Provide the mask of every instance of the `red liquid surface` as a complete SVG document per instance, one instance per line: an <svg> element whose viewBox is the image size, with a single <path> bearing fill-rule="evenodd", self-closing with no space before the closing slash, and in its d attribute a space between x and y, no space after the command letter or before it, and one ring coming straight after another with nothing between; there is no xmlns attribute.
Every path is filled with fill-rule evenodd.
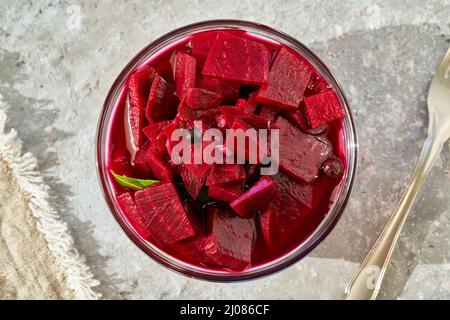
<svg viewBox="0 0 450 320"><path fill-rule="evenodd" d="M314 205L311 209L305 209L307 213L306 218L285 238L277 240L277 246L266 246L256 221L256 228L257 232L252 254L251 268L267 263L288 253L297 247L310 237L329 212L334 203L344 175L347 168L343 167L344 173L339 178L333 179L326 177L322 174L309 184L313 187ZM117 173L137 178L148 179L153 177L143 175L131 167L130 154L127 148L124 120L124 114L127 88L125 88L114 110L109 127L107 163L106 168L118 168L114 162L120 161L121 172ZM192 52L189 46L190 37L184 40L152 57L141 68L151 66L164 78L169 82L174 83L170 60L175 50L182 50L188 53ZM334 156L340 158L345 166L346 160L343 126L343 120L337 120L329 124L329 128L323 135L331 142ZM162 246L157 242L152 241L154 245L176 258L195 265L212 269L217 269L230 272L236 272L211 265L204 261L199 261L198 257L195 252L191 252L181 245ZM282 46L273 42L266 41L243 32L238 32L241 36L250 37L257 41L264 43L274 53ZM110 178L111 186L117 196L130 190L119 185ZM312 95L316 93L313 89L306 89L305 96ZM320 80L324 80L312 67L313 76ZM241 85L240 95L247 99L246 91ZM177 176L176 181L182 181ZM256 217L260 213L254 213Z"/></svg>

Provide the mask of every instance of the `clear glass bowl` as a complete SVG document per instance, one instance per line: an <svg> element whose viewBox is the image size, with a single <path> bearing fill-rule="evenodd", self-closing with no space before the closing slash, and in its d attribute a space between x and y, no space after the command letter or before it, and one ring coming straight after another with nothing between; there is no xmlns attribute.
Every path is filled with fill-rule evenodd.
<svg viewBox="0 0 450 320"><path fill-rule="evenodd" d="M99 179L104 196L108 205L116 220L134 243L156 261L173 270L187 276L205 280L226 282L248 280L272 274L289 266L301 259L315 248L328 234L337 222L346 206L353 184L357 162L357 140L354 122L346 99L340 87L330 71L320 59L302 43L286 34L263 25L251 22L235 20L214 20L191 24L170 32L151 43L142 50L127 64L113 84L105 100L99 121L96 145L96 157ZM255 36L280 43L298 52L331 84L335 87L338 98L346 110L346 116L343 122L344 148L347 158L346 169L341 183L337 191L336 200L325 218L309 238L294 249L280 257L267 263L246 270L233 272L210 269L191 264L173 257L140 237L122 214L114 199L114 191L106 167L108 139L108 130L114 109L118 101L130 74L158 53L196 33L212 30L242 30Z"/></svg>

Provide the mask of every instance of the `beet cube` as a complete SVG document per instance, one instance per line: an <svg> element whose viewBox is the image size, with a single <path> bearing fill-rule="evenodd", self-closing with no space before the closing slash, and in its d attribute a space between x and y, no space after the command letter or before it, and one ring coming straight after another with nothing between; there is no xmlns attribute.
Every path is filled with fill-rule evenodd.
<svg viewBox="0 0 450 320"><path fill-rule="evenodd" d="M187 106L193 109L206 109L217 108L220 104L222 100L222 96L219 94L205 89L195 88L189 88L187 92L186 101Z"/></svg>
<svg viewBox="0 0 450 320"><path fill-rule="evenodd" d="M174 92L172 86L161 77L157 74L155 74L151 85L148 99L146 107L146 117L150 123L154 123L170 119L174 117L176 113L176 106L174 103Z"/></svg>
<svg viewBox="0 0 450 320"><path fill-rule="evenodd" d="M301 130L306 132L306 131L311 128L310 124L305 112L303 103L302 105L301 103L299 107L297 110L290 112L284 112L283 115L286 119L288 119L293 123L299 126Z"/></svg>
<svg viewBox="0 0 450 320"><path fill-rule="evenodd" d="M271 201L278 191L277 187L268 176L263 177L257 182L248 190L238 198L231 202L230 205L234 211L238 213L241 217L246 217L258 210L263 208Z"/></svg>
<svg viewBox="0 0 450 320"><path fill-rule="evenodd" d="M195 223L189 219L192 219L186 211L174 186L171 182L161 182L148 187L135 193L135 199L137 207L143 217L143 221L153 238L161 244L166 245L194 236L196 234Z"/></svg>
<svg viewBox="0 0 450 320"><path fill-rule="evenodd" d="M130 163L128 158L125 155L118 152L113 152L113 155L112 155L110 164L108 165L108 169L114 171L116 174L123 175L130 177L133 176L133 171L130 167Z"/></svg>
<svg viewBox="0 0 450 320"><path fill-rule="evenodd" d="M211 235L207 239L205 246L205 251L210 258L218 265L234 270L241 270L246 268L251 265L253 244L256 234L255 223L253 218L247 219L242 218L234 214L231 210L216 208L209 208L208 212L209 224L211 231Z"/></svg>
<svg viewBox="0 0 450 320"><path fill-rule="evenodd" d="M255 100L260 103L269 104L285 110L295 110L298 106L302 99L306 88L309 82L311 75L311 69L306 63L288 48L282 47L278 53L271 67L267 84L262 86Z"/></svg>
<svg viewBox="0 0 450 320"><path fill-rule="evenodd" d="M270 209L268 209L259 216L259 222L260 230L262 237L264 241L269 247L273 246L275 239L274 233L276 232L277 228L277 214L274 210Z"/></svg>
<svg viewBox="0 0 450 320"><path fill-rule="evenodd" d="M240 196L245 192L245 188L242 182L231 182L233 183L216 184L208 187L208 195L213 198L223 201L227 202L231 202Z"/></svg>
<svg viewBox="0 0 450 320"><path fill-rule="evenodd" d="M312 75L307 87L305 91L305 96L309 96L326 91L330 89L330 88L324 78L323 78L319 75Z"/></svg>
<svg viewBox="0 0 450 320"><path fill-rule="evenodd" d="M133 165L134 170L138 176L139 177L144 177L146 178L150 176L152 172L146 161L146 156L145 156L147 152L151 147L151 143L147 140L141 147L136 154L135 159Z"/></svg>
<svg viewBox="0 0 450 320"><path fill-rule="evenodd" d="M297 128L282 117L279 116L275 124L279 129L279 149L280 169L294 178L302 181L309 182L317 178L319 170L322 164L329 156L332 150L331 143L324 137L315 136L303 133Z"/></svg>
<svg viewBox="0 0 450 320"><path fill-rule="evenodd" d="M333 90L329 90L309 97L305 97L304 101L306 109L306 113L312 128L316 128L323 125L327 124L333 121L344 117L345 115L344 111L341 106Z"/></svg>
<svg viewBox="0 0 450 320"><path fill-rule="evenodd" d="M179 166L179 172L188 191L192 198L196 199L199 193L205 182L209 172L212 167L212 165L204 163L198 164L194 164L191 160L191 163L187 164L183 164Z"/></svg>
<svg viewBox="0 0 450 320"><path fill-rule="evenodd" d="M166 181L171 181L174 177L174 173L169 164L160 153L152 148L148 148L150 149L145 153L145 158L148 165L152 171L155 178L159 180Z"/></svg>
<svg viewBox="0 0 450 320"><path fill-rule="evenodd" d="M178 107L179 115L180 119L187 121L189 123L189 127L192 128L194 127L194 121L199 120L203 121L203 126L214 126L216 123L216 118L219 113L219 110L215 108L211 109L195 109L191 108L187 105L185 101L182 101Z"/></svg>
<svg viewBox="0 0 450 320"><path fill-rule="evenodd" d="M148 240L150 236L149 230L146 226L138 209L132 197L131 193L127 192L128 193L124 193L116 198L119 207L130 223L143 238Z"/></svg>
<svg viewBox="0 0 450 320"><path fill-rule="evenodd" d="M238 181L242 181L246 178L245 174L245 170L242 164L215 164L212 168L207 178L206 185L211 186L217 184L221 184L225 183Z"/></svg>
<svg viewBox="0 0 450 320"><path fill-rule="evenodd" d="M313 207L313 186L309 184L295 180L286 174L280 172L272 177L273 183L275 183L280 191L282 201L283 199L290 203L294 203L294 202L303 207L306 207L310 209ZM289 198L292 200L287 200Z"/></svg>
<svg viewBox="0 0 450 320"><path fill-rule="evenodd" d="M200 64L202 68L209 53L211 47L217 36L217 32L203 32L201 33L195 34L191 37L189 45L190 45L192 54L196 59L198 64Z"/></svg>
<svg viewBox="0 0 450 320"><path fill-rule="evenodd" d="M176 94L179 99L183 99L186 95L188 88L195 87L196 81L196 59L190 55L182 51L176 51L173 57L171 62L176 86Z"/></svg>
<svg viewBox="0 0 450 320"><path fill-rule="evenodd" d="M231 82L213 78L210 78L202 76L198 81L197 86L204 89L220 94L223 98L224 102L234 103L238 97L239 93L239 87L240 87L239 83Z"/></svg>
<svg viewBox="0 0 450 320"><path fill-rule="evenodd" d="M248 39L244 38L225 32L218 32L217 37L213 44L207 57L203 71L203 75L214 77L221 79L239 82L249 84L262 84L267 82L269 70L269 61L270 53L268 49L264 44Z"/></svg>
<svg viewBox="0 0 450 320"><path fill-rule="evenodd" d="M144 134L145 134L150 141L152 145L152 147L158 150L161 154L165 154L167 153L166 148L166 142L167 140L165 135L162 129L170 123L170 121L163 121L156 123L150 124L143 129Z"/></svg>
<svg viewBox="0 0 450 320"><path fill-rule="evenodd" d="M131 155L131 160L133 163L136 153L143 142L143 135L142 130L145 124L145 110L146 106L152 79L154 72L153 68L145 68L132 74L128 81L128 91L126 103L125 118L124 116L125 121L127 148Z"/></svg>
<svg viewBox="0 0 450 320"><path fill-rule="evenodd" d="M252 127L256 129L268 128L268 121L265 119L257 115L251 113L245 112L238 108L231 106L222 106L218 108L223 116L227 127L231 128L236 118L238 118L242 120Z"/></svg>
<svg viewBox="0 0 450 320"><path fill-rule="evenodd" d="M268 121L275 122L277 117L279 113L279 109L268 105L264 105L261 109L259 116L267 120Z"/></svg>
<svg viewBox="0 0 450 320"><path fill-rule="evenodd" d="M265 235L272 237L272 245L278 239L286 238L286 234L283 234L291 230L295 230L295 227L301 224L311 211L314 199L313 194L313 189L312 185L300 182L293 179L280 171L278 174L272 177L273 182L277 185L279 192L268 206L264 210L262 216L264 221L260 221L263 226L260 227L271 230ZM264 214L269 210L273 211L267 216Z"/></svg>

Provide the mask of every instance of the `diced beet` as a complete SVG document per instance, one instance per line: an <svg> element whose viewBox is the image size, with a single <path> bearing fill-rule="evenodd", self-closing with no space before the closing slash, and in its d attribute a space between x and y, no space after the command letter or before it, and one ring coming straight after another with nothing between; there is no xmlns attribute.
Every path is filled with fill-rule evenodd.
<svg viewBox="0 0 450 320"><path fill-rule="evenodd" d="M272 247L275 241L274 237L275 238L274 234L276 231L277 227L276 223L277 213L271 209L269 209L265 211L259 216L259 221L260 231L263 239L267 246Z"/></svg>
<svg viewBox="0 0 450 320"><path fill-rule="evenodd" d="M150 236L150 232L144 223L140 213L132 197L131 193L127 192L122 194L116 198L119 207L126 217L131 224L136 230L144 239L148 240Z"/></svg>
<svg viewBox="0 0 450 320"><path fill-rule="evenodd" d="M128 81L128 92L127 96L124 123L126 134L127 148L131 155L132 164L137 151L143 142L143 135L142 130L145 124L145 111L153 74L154 74L153 68L145 68L132 74Z"/></svg>
<svg viewBox="0 0 450 320"><path fill-rule="evenodd" d="M145 158L148 165L153 173L154 177L159 180L165 181L169 181L173 180L175 174L169 164L160 153L151 148L145 153Z"/></svg>
<svg viewBox="0 0 450 320"><path fill-rule="evenodd" d="M186 189L193 199L196 199L198 195L199 194L204 182L201 181L188 170L186 168L183 164L178 167L178 171L183 181L184 185Z"/></svg>
<svg viewBox="0 0 450 320"><path fill-rule="evenodd" d="M305 132L309 129L311 129L308 118L307 117L305 112L303 103L301 103L298 109L294 111L290 112L283 112L283 116L290 121L298 126L301 130Z"/></svg>
<svg viewBox="0 0 450 320"><path fill-rule="evenodd" d="M259 156L259 146L258 133L255 129L255 135L253 136L249 134L245 141L245 154L239 154L240 148L238 144L239 139L236 139L236 135L230 135L232 134L227 135L225 143L226 148L231 151L234 150L234 154L236 155L238 159L243 159L247 161L251 159L250 154L250 144L257 147L253 150L256 154L253 160L254 162L255 158L258 164L262 160ZM241 129L244 133L251 128L248 124L239 118L235 118L235 119L231 128L236 132Z"/></svg>
<svg viewBox="0 0 450 320"><path fill-rule="evenodd" d="M190 55L182 51L176 51L173 57L171 62L176 86L176 93L177 97L181 100L185 97L188 89L195 86L196 82L196 59Z"/></svg>
<svg viewBox="0 0 450 320"><path fill-rule="evenodd" d="M309 82L306 90L305 91L305 96L309 96L326 91L330 89L330 88L324 78L323 78L319 75L315 75L313 74Z"/></svg>
<svg viewBox="0 0 450 320"><path fill-rule="evenodd" d="M278 175L272 176L273 181L277 186L279 190L276 196L263 212L272 211L272 216L269 222L275 228L271 228L271 236L274 237L274 242L287 237L286 233L290 230L295 230L296 226L300 225L306 216L310 213L313 206L314 197L313 196L313 189L312 185L296 181L291 178L287 175L279 171Z"/></svg>
<svg viewBox="0 0 450 320"><path fill-rule="evenodd" d="M240 87L239 83L225 81L220 79L210 78L202 76L198 81L197 86L204 89L220 94L223 98L224 102L234 103L238 97L239 93L239 87Z"/></svg>
<svg viewBox="0 0 450 320"><path fill-rule="evenodd" d="M130 163L127 157L124 155L116 154L118 155L113 155L111 158L111 162L109 165L108 169L114 171L116 174L123 175L130 177L133 176L133 172L131 169Z"/></svg>
<svg viewBox="0 0 450 320"><path fill-rule="evenodd" d="M152 145L152 147L157 149L161 154L165 154L167 153L166 148L166 142L167 140L165 135L162 129L170 123L172 122L170 121L164 121L156 123L150 124L143 129L144 134L145 134L150 141Z"/></svg>
<svg viewBox="0 0 450 320"><path fill-rule="evenodd" d="M196 235L195 223L191 221L189 215L184 208L180 198L174 186L171 182L160 182L152 185L135 193L135 198L136 204L150 233L154 239L163 245L170 244Z"/></svg>
<svg viewBox="0 0 450 320"><path fill-rule="evenodd" d="M241 270L246 268L251 265L253 244L256 234L255 223L253 218L249 219L242 218L236 215L230 210L218 208L208 208L209 225L211 230L211 235L206 239L208 240L205 244L205 251L210 258L218 265L234 270Z"/></svg>
<svg viewBox="0 0 450 320"><path fill-rule="evenodd" d="M301 103L299 109L298 109L294 112L284 112L283 115L293 123L299 126L302 131L313 135L319 135L324 133L328 130L329 126L328 124L316 128L312 128L309 122L309 120L305 112L305 108L303 103Z"/></svg>
<svg viewBox="0 0 450 320"><path fill-rule="evenodd" d="M275 124L279 129L279 152L280 166L281 170L295 178L307 182L314 180L318 175L319 170L323 162L328 158L331 153L331 143L324 137L315 136L303 133L297 128L282 117L279 116Z"/></svg>
<svg viewBox="0 0 450 320"><path fill-rule="evenodd" d="M203 265L221 267L221 265L216 264L215 261L208 256L205 249L206 248L211 245L212 239L211 235L207 236L203 234L199 234L189 238L172 244L171 247L180 255L190 261L202 264Z"/></svg>
<svg viewBox="0 0 450 320"><path fill-rule="evenodd" d="M174 117L176 113L176 106L174 103L174 92L172 86L167 82L159 75L155 74L153 78L146 107L146 117L150 123L154 123L159 122L164 120L168 120Z"/></svg>
<svg viewBox="0 0 450 320"><path fill-rule="evenodd" d="M218 108L223 116L227 127L231 128L236 118L239 118L255 129L260 129L268 127L268 121L265 119L257 115L251 113L245 112L235 107L231 106L222 106Z"/></svg>
<svg viewBox="0 0 450 320"><path fill-rule="evenodd" d="M286 200L288 202L293 202L288 200L286 198L291 198L295 202L301 205L310 209L313 207L313 187L309 184L302 182L296 181L286 174L280 172L272 177L272 179L277 186L280 191L282 200Z"/></svg>
<svg viewBox="0 0 450 320"><path fill-rule="evenodd" d="M205 89L195 88L189 88L187 92L186 98L186 102L187 106L193 109L202 109L202 110L206 109L217 108L220 104L222 100L222 96L219 94Z"/></svg>
<svg viewBox="0 0 450 320"><path fill-rule="evenodd" d="M226 32L218 32L217 37L213 44L207 57L203 71L203 75L249 84L262 84L267 82L269 70L269 59L270 53L267 47L263 44L255 41L230 34Z"/></svg>
<svg viewBox="0 0 450 320"><path fill-rule="evenodd" d="M329 90L309 97L305 97L304 101L307 115L312 128L316 128L323 125L327 124L333 121L344 117L345 115L344 111L341 106L333 90Z"/></svg>
<svg viewBox="0 0 450 320"><path fill-rule="evenodd" d="M199 120L203 121L203 126L213 127L216 123L216 118L219 114L220 111L216 108L203 110L201 109L193 109L187 106L186 102L182 101L178 107L179 114L179 118L188 122L190 128L194 128L194 121Z"/></svg>
<svg viewBox="0 0 450 320"><path fill-rule="evenodd" d="M179 166L179 172L188 191L192 198L196 199L199 193L205 182L209 172L212 167L212 164L200 163L202 164L194 164L193 159L193 155L192 153L191 163L183 164ZM193 152L194 147L191 151Z"/></svg>
<svg viewBox="0 0 450 320"><path fill-rule="evenodd" d="M199 63L202 67L207 57L211 47L213 43L217 36L217 32L204 32L195 34L191 37L189 45L190 45L192 55L196 58L198 65Z"/></svg>
<svg viewBox="0 0 450 320"><path fill-rule="evenodd" d="M285 110L295 110L298 106L304 96L304 92L309 82L311 75L311 69L299 56L286 47L282 47L278 53L270 69L268 84L262 86L255 100L260 103L269 104Z"/></svg>
<svg viewBox="0 0 450 320"><path fill-rule="evenodd" d="M152 172L146 161L146 156L145 156L147 152L151 147L151 143L147 140L141 147L136 154L133 166L134 170L139 177L143 177L146 178L151 176Z"/></svg>
<svg viewBox="0 0 450 320"><path fill-rule="evenodd" d="M277 187L268 176L263 177L248 190L238 198L231 202L230 205L234 211L238 213L241 217L246 217L258 210L263 208L271 201L278 191Z"/></svg>
<svg viewBox="0 0 450 320"><path fill-rule="evenodd" d="M277 117L279 113L279 109L268 105L264 105L261 109L259 115L268 121L270 121L275 122Z"/></svg>
<svg viewBox="0 0 450 320"><path fill-rule="evenodd" d="M242 181L246 178L245 175L245 170L242 164L215 164L212 168L207 178L206 185L209 186L217 184L221 184L225 183L238 181Z"/></svg>
<svg viewBox="0 0 450 320"><path fill-rule="evenodd" d="M218 184L212 185L208 187L208 195L213 198L223 201L227 202L231 202L240 196L245 192L245 188L242 182L232 182L230 183Z"/></svg>

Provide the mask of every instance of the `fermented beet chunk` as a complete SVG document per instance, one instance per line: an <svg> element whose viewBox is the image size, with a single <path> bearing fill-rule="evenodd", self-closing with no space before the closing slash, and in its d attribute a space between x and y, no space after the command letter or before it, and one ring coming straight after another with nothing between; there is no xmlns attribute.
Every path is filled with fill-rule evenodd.
<svg viewBox="0 0 450 320"><path fill-rule="evenodd" d="M270 243L274 243L286 237L285 233L296 228L304 219L310 211L313 206L314 197L312 185L296 181L280 171L278 174L272 177L273 182L275 183L279 191L276 196L264 210L262 215L263 219L261 227L271 230L264 236L274 237ZM266 215L270 209L271 213Z"/></svg>
<svg viewBox="0 0 450 320"><path fill-rule="evenodd" d="M310 67L300 58L295 53L284 47L281 48L274 61L271 67L267 84L262 86L255 100L260 103L269 104L285 110L295 110L298 106L302 99L306 88L309 82L311 75Z"/></svg>
<svg viewBox="0 0 450 320"><path fill-rule="evenodd" d="M259 216L259 221L260 231L263 239L267 246L271 246L275 243L274 236L275 238L274 233L276 232L277 228L277 223L276 219L277 213L271 209L269 209L265 211Z"/></svg>
<svg viewBox="0 0 450 320"><path fill-rule="evenodd" d="M150 232L151 236L162 245L170 244L193 236L196 234L195 226L197 224L189 220L194 218L189 216L184 207L174 186L171 182L161 182L148 187L135 193L135 198L136 204L143 218L143 222Z"/></svg>
<svg viewBox="0 0 450 320"><path fill-rule="evenodd" d="M189 88L187 92L186 101L187 106L193 109L202 109L202 110L206 109L217 108L220 104L222 100L222 96L219 94L205 89L195 88Z"/></svg>
<svg viewBox="0 0 450 320"><path fill-rule="evenodd" d="M153 78L147 103L146 108L146 114L147 118L150 123L154 123L173 118L176 113L176 105L173 103L175 98L173 89L171 85L167 82L160 76L157 73Z"/></svg>
<svg viewBox="0 0 450 320"><path fill-rule="evenodd" d="M182 51L176 51L172 59L171 63L175 81L176 91L176 95L180 100L184 98L186 94L188 89L195 86L196 82L196 59L190 55Z"/></svg>
<svg viewBox="0 0 450 320"><path fill-rule="evenodd" d="M280 169L292 177L307 182L309 182L317 178L319 170L323 162L328 158L332 151L330 142L325 137L319 137L303 133L288 121L282 117L279 116L275 124L279 129L279 149Z"/></svg>
<svg viewBox="0 0 450 320"><path fill-rule="evenodd" d="M131 160L133 163L136 153L143 142L143 134L142 130L145 124L145 114L146 106L152 79L154 72L153 68L145 68L132 74L128 82L128 91L125 110L125 124L124 122L127 138L127 148L131 155Z"/></svg>
<svg viewBox="0 0 450 320"><path fill-rule="evenodd" d="M278 191L278 189L271 179L268 176L263 177L257 182L248 190L238 198L233 201L230 205L234 211L238 213L241 217L246 217L257 210L264 208L275 196Z"/></svg>
<svg viewBox="0 0 450 320"><path fill-rule="evenodd" d="M237 98L239 94L239 87L240 87L239 83L231 82L218 79L201 76L197 84L198 87L220 94L223 98L224 102L233 103Z"/></svg>
<svg viewBox="0 0 450 320"><path fill-rule="evenodd" d="M238 181L242 181L246 178L245 173L245 168L240 164L215 164L211 170L207 178L206 185L208 186L225 183Z"/></svg>
<svg viewBox="0 0 450 320"><path fill-rule="evenodd" d="M116 198L118 205L130 223L143 238L148 240L150 236L150 232L144 223L143 219L132 197L131 193L128 192L121 195Z"/></svg>
<svg viewBox="0 0 450 320"><path fill-rule="evenodd" d="M331 122L338 119L343 118L345 114L333 90L329 90L309 97L305 97L304 101L305 105L306 113L312 128L316 128Z"/></svg>
<svg viewBox="0 0 450 320"><path fill-rule="evenodd" d="M253 244L256 233L254 219L245 219L238 216L230 210L219 208L209 208L208 212L209 226L212 233L205 244L205 251L210 258L218 265L235 270L243 270L251 264Z"/></svg>
<svg viewBox="0 0 450 320"><path fill-rule="evenodd" d="M206 60L202 73L204 75L237 82L249 84L262 84L267 81L269 69L269 51L264 44L248 39L233 35L227 32L218 32L217 38L214 41Z"/></svg>
<svg viewBox="0 0 450 320"><path fill-rule="evenodd" d="M227 202L231 202L240 196L245 192L245 188L242 182L238 181L239 182L235 182L220 184L215 184L208 187L208 195L213 198L223 201Z"/></svg>
<svg viewBox="0 0 450 320"><path fill-rule="evenodd" d="M166 181L170 181L174 178L174 173L168 163L160 153L152 148L148 148L150 149L145 153L145 159L153 174L155 178L161 180Z"/></svg>

